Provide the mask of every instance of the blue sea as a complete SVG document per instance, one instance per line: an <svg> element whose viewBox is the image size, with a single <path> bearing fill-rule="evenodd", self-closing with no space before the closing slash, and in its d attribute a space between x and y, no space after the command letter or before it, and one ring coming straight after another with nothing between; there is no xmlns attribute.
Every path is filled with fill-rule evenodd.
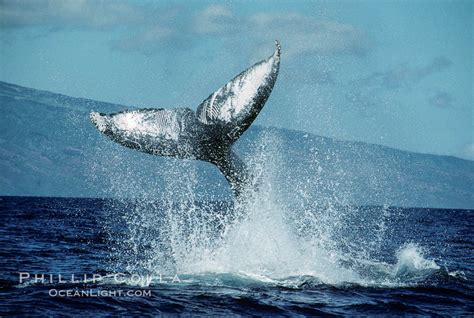
<svg viewBox="0 0 474 318"><path fill-rule="evenodd" d="M243 205L226 202L196 202L192 200L104 199L25 197L0 197L0 316L43 316L72 315L95 316L182 314L233 316L335 316L344 315L472 316L474 312L473 274L474 264L474 213L467 210L335 205L315 206L287 206L275 199L257 197Z"/></svg>

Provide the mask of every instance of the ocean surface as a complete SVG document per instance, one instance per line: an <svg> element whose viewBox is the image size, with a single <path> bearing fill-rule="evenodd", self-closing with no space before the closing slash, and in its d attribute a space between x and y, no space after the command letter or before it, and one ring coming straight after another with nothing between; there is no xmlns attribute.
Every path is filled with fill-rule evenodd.
<svg viewBox="0 0 474 318"><path fill-rule="evenodd" d="M190 200L122 200L27 197L0 197L0 316L51 315L81 315L86 316L162 314L318 316L323 315L389 315L472 316L474 312L474 213L469 210L457 210L383 207L321 206L286 207L281 203L259 198L243 206L226 202L194 202Z"/></svg>

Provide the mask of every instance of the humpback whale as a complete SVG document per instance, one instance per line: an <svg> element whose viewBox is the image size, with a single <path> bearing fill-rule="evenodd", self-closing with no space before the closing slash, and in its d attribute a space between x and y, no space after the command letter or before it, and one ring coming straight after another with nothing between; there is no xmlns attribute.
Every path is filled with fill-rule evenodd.
<svg viewBox="0 0 474 318"><path fill-rule="evenodd" d="M245 70L207 97L197 108L196 112L189 108L177 108L173 109L153 108L127 110L109 114L92 112L89 117L99 131L114 141L126 147L150 154L180 158L200 160L212 163L221 171L229 183L237 199L252 182L251 174L245 164L233 150L232 146L253 122L262 109L270 95L275 84L279 70L281 48L279 42L275 41L276 47L273 55L257 63Z"/></svg>

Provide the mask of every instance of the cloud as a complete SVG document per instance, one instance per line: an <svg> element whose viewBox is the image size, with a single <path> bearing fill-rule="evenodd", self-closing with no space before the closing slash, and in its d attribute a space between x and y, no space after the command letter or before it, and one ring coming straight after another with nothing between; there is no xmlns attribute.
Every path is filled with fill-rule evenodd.
<svg viewBox="0 0 474 318"><path fill-rule="evenodd" d="M126 34L112 43L114 48L126 51L136 51L146 54L152 54L164 44L182 43L192 38L195 43L206 38L213 38L225 41L238 42L239 46L250 45L254 50L256 55L261 56L263 50L267 53L269 40L280 39L284 45L286 58L300 54L339 54L364 55L370 47L370 41L363 31L349 24L289 12L281 13L269 13L261 12L239 16L226 6L211 4L198 11L191 11L183 5L178 11L171 14L172 8L147 2L142 3L113 0L3 0L0 4L0 25L4 28L21 28L42 26L57 30L67 28L91 28L95 29L116 28L124 29Z"/></svg>
<svg viewBox="0 0 474 318"><path fill-rule="evenodd" d="M295 13L277 14L259 13L250 17L247 22L252 30L261 37L262 40L274 37L278 37L285 43L287 43L287 56L307 53L324 54L339 54L364 55L370 47L370 42L366 34L361 30L351 25L335 21L324 19L319 19Z"/></svg>
<svg viewBox="0 0 474 318"><path fill-rule="evenodd" d="M440 72L448 68L453 64L451 60L443 56L433 58L431 62L424 66L419 67L403 64L391 69L381 72L375 72L364 78L358 81L367 85L375 85L384 87L388 89L396 89L405 86L410 86L419 82L430 75Z"/></svg>
<svg viewBox="0 0 474 318"><path fill-rule="evenodd" d="M224 6L220 5L210 5L203 10L197 13L195 17L194 26L196 27L192 30L199 34L225 34L230 31L234 25L238 23L237 19L235 18L230 10Z"/></svg>
<svg viewBox="0 0 474 318"><path fill-rule="evenodd" d="M159 45L165 41L172 39L175 35L175 30L157 25L146 29L141 32L136 33L131 36L121 38L118 40L113 42L112 47L119 50L124 51L138 51L145 55L151 55L159 50Z"/></svg>
<svg viewBox="0 0 474 318"><path fill-rule="evenodd" d="M212 35L236 41L254 42L260 50L266 50L270 39L279 39L285 45L285 56L289 57L301 54L339 54L362 55L366 53L371 45L366 33L352 25L326 19L321 19L292 12L280 13L271 13L259 12L248 16L238 17L227 8L220 5L212 5L197 13L194 24L196 32L202 35Z"/></svg>
<svg viewBox="0 0 474 318"><path fill-rule="evenodd" d="M4 0L0 2L0 25L4 28L13 28L39 26L61 28L76 27L103 28L130 24L133 23L140 23L147 15L145 8L122 1L114 0L107 1L101 0L94 1L90 0Z"/></svg>
<svg viewBox="0 0 474 318"><path fill-rule="evenodd" d="M452 95L448 93L443 91L439 91L434 95L429 98L428 101L430 105L441 108L449 108L451 107L454 100L454 99Z"/></svg>

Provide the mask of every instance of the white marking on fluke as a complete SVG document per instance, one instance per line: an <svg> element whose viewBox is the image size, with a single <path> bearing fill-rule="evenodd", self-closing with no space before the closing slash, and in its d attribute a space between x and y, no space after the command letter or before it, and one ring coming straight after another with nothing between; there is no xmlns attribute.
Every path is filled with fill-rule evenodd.
<svg viewBox="0 0 474 318"><path fill-rule="evenodd" d="M107 118L103 116L102 116L97 112L91 112L90 117L91 120L95 125L100 132L104 132L105 131L107 126L106 121L107 123Z"/></svg>

